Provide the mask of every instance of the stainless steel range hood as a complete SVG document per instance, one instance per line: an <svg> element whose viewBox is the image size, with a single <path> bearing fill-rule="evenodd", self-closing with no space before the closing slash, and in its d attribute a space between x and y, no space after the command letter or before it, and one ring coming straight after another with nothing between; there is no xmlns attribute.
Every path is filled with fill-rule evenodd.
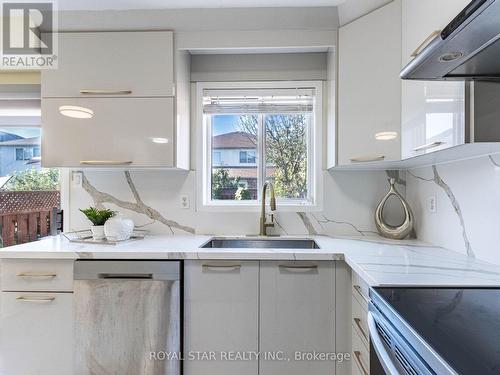
<svg viewBox="0 0 500 375"><path fill-rule="evenodd" d="M419 47L416 52L416 57L401 71L401 78L412 80L477 80L500 81L500 0L474 0L445 28L429 37L430 43L423 49Z"/></svg>

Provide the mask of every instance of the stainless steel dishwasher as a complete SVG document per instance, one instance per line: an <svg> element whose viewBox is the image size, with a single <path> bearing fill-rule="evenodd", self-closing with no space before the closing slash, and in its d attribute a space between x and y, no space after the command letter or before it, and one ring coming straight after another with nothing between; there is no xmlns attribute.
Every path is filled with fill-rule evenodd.
<svg viewBox="0 0 500 375"><path fill-rule="evenodd" d="M179 261L94 261L75 261L74 275L75 325L75 375L181 375L181 365L178 354L181 349L181 266Z"/></svg>

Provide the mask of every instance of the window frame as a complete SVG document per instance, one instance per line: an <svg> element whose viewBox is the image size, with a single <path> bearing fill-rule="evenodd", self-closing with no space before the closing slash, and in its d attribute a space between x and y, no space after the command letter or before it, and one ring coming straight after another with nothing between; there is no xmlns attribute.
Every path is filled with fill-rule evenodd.
<svg viewBox="0 0 500 375"><path fill-rule="evenodd" d="M266 82L196 82L196 96L195 105L196 117L197 153L196 157L197 187L196 209L202 211L229 211L244 212L249 211L254 212L260 210L261 200L261 186L258 187L258 199L250 201L218 200L212 200L210 182L212 157L211 140L211 122L204 124L203 105L203 91L210 89L282 89L307 88L315 90L314 108L311 117L307 140L311 158L308 154L308 189L309 201L295 201L291 199L277 199L278 211L307 212L322 210L323 198L323 144L324 124L323 81L268 81ZM257 162L257 171L259 175L263 173L265 167L261 157ZM265 181L261 175L260 182ZM263 150L259 150L259 154L262 155Z"/></svg>
<svg viewBox="0 0 500 375"><path fill-rule="evenodd" d="M9 98L19 100L41 100L41 84L37 83L13 83L9 84L0 84L0 101ZM40 104L40 115L32 116L10 116L4 117L0 116L0 128L41 128L41 101ZM72 171L68 168L60 168L60 203L62 211L70 212L70 192L72 177ZM70 215L68 215L68 219L63 221L64 226L63 231L70 231ZM42 156L42 143L39 147L40 157ZM17 82L18 77L12 77L14 82ZM40 141L43 143L43 134Z"/></svg>

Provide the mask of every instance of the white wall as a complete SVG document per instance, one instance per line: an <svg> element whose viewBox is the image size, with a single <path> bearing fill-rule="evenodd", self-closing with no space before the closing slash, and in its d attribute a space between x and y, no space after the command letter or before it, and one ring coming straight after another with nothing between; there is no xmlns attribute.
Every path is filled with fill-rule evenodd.
<svg viewBox="0 0 500 375"><path fill-rule="evenodd" d="M415 211L416 221L416 228L419 239L458 251L491 262L500 264L500 155L440 165L436 166L437 173L446 186L436 184L432 167L422 168L411 170L407 173L407 199ZM433 196L437 197L437 213L430 213L427 207L428 199Z"/></svg>

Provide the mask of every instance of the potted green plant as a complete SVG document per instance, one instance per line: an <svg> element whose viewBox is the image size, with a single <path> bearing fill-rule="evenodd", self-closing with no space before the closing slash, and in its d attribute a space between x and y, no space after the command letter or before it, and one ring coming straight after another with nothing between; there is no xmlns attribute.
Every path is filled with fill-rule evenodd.
<svg viewBox="0 0 500 375"><path fill-rule="evenodd" d="M94 240L101 240L105 238L104 231L104 225L107 220L112 217L117 213L111 210L107 209L100 210L94 207L90 207L85 209L79 209L87 218L93 225L90 227L92 234Z"/></svg>

